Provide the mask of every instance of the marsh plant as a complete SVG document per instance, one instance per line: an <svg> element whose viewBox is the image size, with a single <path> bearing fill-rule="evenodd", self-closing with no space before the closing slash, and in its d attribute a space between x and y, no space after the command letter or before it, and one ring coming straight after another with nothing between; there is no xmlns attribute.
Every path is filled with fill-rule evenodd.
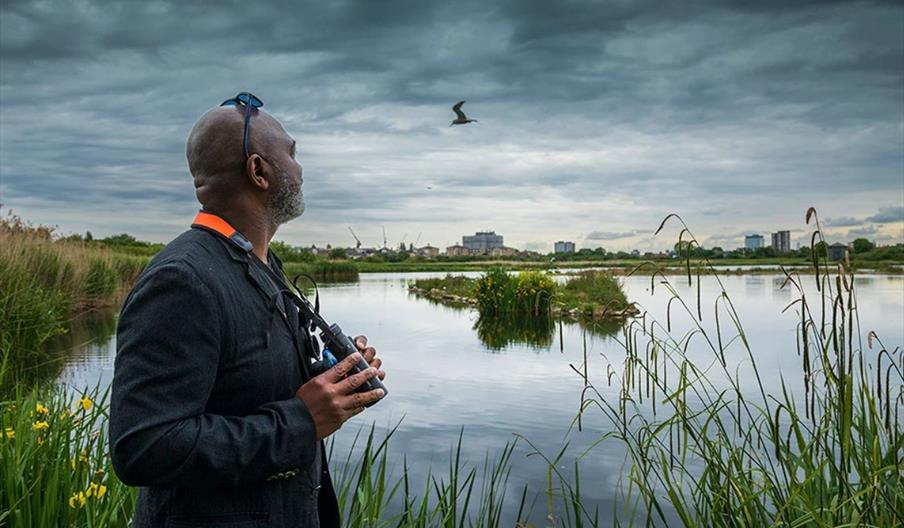
<svg viewBox="0 0 904 528"><path fill-rule="evenodd" d="M75 314L114 305L119 298L118 294L134 281L147 262L147 258L116 254L104 247L80 241L70 240L56 236L52 228L30 225L12 214L0 219L0 384L7 395L23 370L44 360L42 345L50 339L65 332L67 320Z"/></svg>
<svg viewBox="0 0 904 528"><path fill-rule="evenodd" d="M666 275L653 273L649 287L670 296L664 322L647 312L624 327L620 340L626 353L621 364L607 366L606 379L610 389L596 385L585 364L572 366L585 381L578 427L602 415L612 429L600 442L619 441L627 452L626 469L618 489L620 510L613 513L613 524L629 526L901 526L904 521L904 434L901 421L904 402L904 353L900 347L888 348L874 332L861 333L854 275L844 262L831 269L824 256L813 256L815 285L808 286L798 273L785 272L783 287L793 290L796 298L785 307L785 315L797 322L796 344L802 375L780 380L781 391L768 392L737 310L716 274L720 292L707 309L698 284L701 271L691 264L690 249L698 242L677 214L666 217L656 234L671 220L681 223L680 241L686 249L686 279L696 298L683 299L676 286ZM558 491L566 497L574 491L573 477L550 463ZM813 223L812 246L825 242L813 208L806 213L806 224ZM676 336L679 319L689 330ZM614 387L618 397L603 396Z"/></svg>
<svg viewBox="0 0 904 528"><path fill-rule="evenodd" d="M125 526L134 508L136 490L123 485L115 476L107 448L105 394L94 390L76 396L59 389L40 391L34 389L20 394L16 399L0 404L0 526L90 526Z"/></svg>
<svg viewBox="0 0 904 528"><path fill-rule="evenodd" d="M482 315L490 316L503 314L529 316L550 315L550 304L556 289L555 281L545 273L536 271L525 271L512 275L500 268L495 268L490 270L477 281L474 290L478 303L478 307Z"/></svg>

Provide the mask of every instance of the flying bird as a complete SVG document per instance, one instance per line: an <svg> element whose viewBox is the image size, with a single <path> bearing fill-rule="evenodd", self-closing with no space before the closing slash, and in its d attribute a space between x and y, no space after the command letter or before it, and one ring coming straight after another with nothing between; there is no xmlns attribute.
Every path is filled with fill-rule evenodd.
<svg viewBox="0 0 904 528"><path fill-rule="evenodd" d="M461 109L461 107L466 101L462 100L464 101L460 101L453 106L453 110L456 114L457 118L451 122L449 126L456 125L461 125L466 124L472 122L477 122L477 119L469 119L464 113Z"/></svg>

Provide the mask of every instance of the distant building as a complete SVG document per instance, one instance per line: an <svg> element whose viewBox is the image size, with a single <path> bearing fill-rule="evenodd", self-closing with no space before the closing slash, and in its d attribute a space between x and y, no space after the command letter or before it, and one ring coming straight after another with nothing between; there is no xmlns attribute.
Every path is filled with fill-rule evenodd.
<svg viewBox="0 0 904 528"><path fill-rule="evenodd" d="M839 243L835 243L828 246L827 250L829 260L843 260L845 256L845 253L849 251L849 246L845 244Z"/></svg>
<svg viewBox="0 0 904 528"><path fill-rule="evenodd" d="M570 241L557 241L554 245L554 253L575 253L575 246L574 242Z"/></svg>
<svg viewBox="0 0 904 528"><path fill-rule="evenodd" d="M786 253L791 250L790 231L785 230L776 232L771 234L773 248L780 253Z"/></svg>
<svg viewBox="0 0 904 528"><path fill-rule="evenodd" d="M451 257L452 256L461 256L470 255L470 251L465 246L459 245L454 245L446 248L446 255Z"/></svg>
<svg viewBox="0 0 904 528"><path fill-rule="evenodd" d="M504 256L508 257L511 256L515 256L518 251L514 248L508 247L500 247L494 248L490 250L490 255L495 257Z"/></svg>
<svg viewBox="0 0 904 528"><path fill-rule="evenodd" d="M471 254L490 254L493 248L504 248L503 240L503 236L497 234L493 231L476 232L475 235L462 237L462 246L468 249Z"/></svg>
<svg viewBox="0 0 904 528"><path fill-rule="evenodd" d="M432 258L438 256L439 252L439 248L428 245L416 249L417 254L425 257Z"/></svg>
<svg viewBox="0 0 904 528"><path fill-rule="evenodd" d="M758 249L764 247L764 236L757 234L750 234L745 237L745 249L750 250Z"/></svg>

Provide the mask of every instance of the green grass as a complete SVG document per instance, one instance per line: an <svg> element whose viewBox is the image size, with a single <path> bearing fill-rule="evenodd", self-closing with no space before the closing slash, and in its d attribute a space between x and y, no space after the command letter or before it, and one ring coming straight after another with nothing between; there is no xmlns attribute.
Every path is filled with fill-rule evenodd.
<svg viewBox="0 0 904 528"><path fill-rule="evenodd" d="M797 294L786 310L798 321L796 345L804 373L800 379L781 379L781 391L768 393L738 313L724 287L706 313L698 290L696 299L684 300L668 278L653 276L650 283L670 298L666 321L659 321L647 312L624 329L622 342L627 354L622 365L608 365L608 381L620 390L617 398L605 397L584 370L584 391L579 426L601 415L612 430L599 441L619 441L629 454L618 500L623 508L614 515L619 525L694 526L863 526L890 527L904 524L904 435L900 416L904 402L904 350L886 347L874 333L861 334L853 273L845 265L831 267L823 258L813 262L817 297L810 298L799 273L787 273L785 286ZM679 317L692 323L692 330L682 335L672 335L672 325ZM806 218L815 220L814 244L823 237L814 210ZM708 358L694 360L688 351L702 348L710 353ZM681 238L695 240L683 221ZM703 325L704 317L712 317L715 329ZM689 266L688 279L691 284L697 272Z"/></svg>

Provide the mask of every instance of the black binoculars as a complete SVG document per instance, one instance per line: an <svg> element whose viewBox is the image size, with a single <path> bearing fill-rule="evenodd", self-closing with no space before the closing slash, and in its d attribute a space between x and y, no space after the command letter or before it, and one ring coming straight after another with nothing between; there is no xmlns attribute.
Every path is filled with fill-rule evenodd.
<svg viewBox="0 0 904 528"><path fill-rule="evenodd" d="M352 339L342 331L338 324L327 325L318 315L318 319L324 323L324 327L321 327L315 319L314 323L321 329L320 337L324 346L324 350L329 350L333 355L338 363L350 355L358 351L357 347ZM377 376L369 379L363 384L356 389L356 392L367 392L376 389L382 389L384 393L383 398L388 394L386 387ZM362 356L357 364L348 374L352 375L367 370L369 365ZM371 406L381 400L377 400L365 406Z"/></svg>

